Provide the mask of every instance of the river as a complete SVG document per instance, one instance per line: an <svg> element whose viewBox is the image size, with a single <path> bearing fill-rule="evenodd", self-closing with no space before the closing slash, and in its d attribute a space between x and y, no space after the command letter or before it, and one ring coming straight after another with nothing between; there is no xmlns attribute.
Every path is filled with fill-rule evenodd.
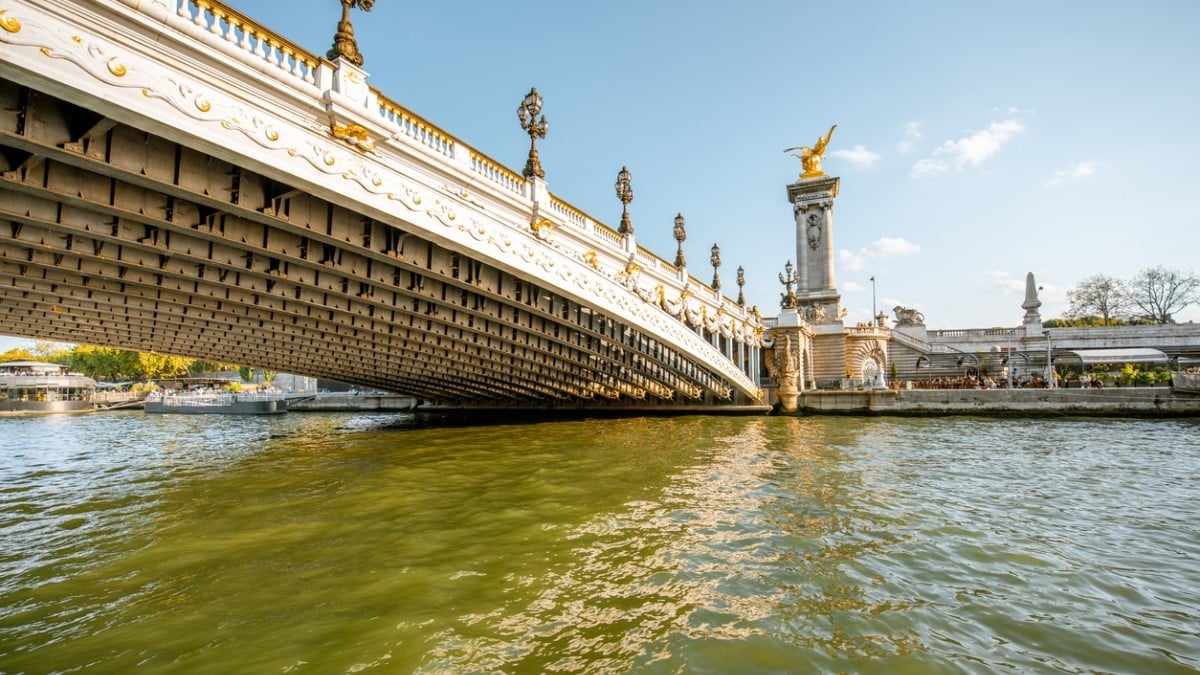
<svg viewBox="0 0 1200 675"><path fill-rule="evenodd" d="M1182 673L1200 671L1200 420L696 417L435 425L406 414L303 414L251 417L120 414L0 419L0 673L355 673L359 672L930 673L1055 672Z"/></svg>

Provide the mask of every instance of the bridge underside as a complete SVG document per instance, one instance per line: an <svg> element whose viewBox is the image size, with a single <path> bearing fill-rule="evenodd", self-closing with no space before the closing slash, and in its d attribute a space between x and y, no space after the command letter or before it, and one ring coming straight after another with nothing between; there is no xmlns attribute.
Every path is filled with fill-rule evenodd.
<svg viewBox="0 0 1200 675"><path fill-rule="evenodd" d="M679 405L747 403L727 380L694 359L609 316L504 271L443 248L392 223L378 222L343 204L321 200L288 185L7 80L0 82L0 332L43 339L175 354L339 380L441 402L469 405L549 404L567 406L625 406L640 402Z"/></svg>

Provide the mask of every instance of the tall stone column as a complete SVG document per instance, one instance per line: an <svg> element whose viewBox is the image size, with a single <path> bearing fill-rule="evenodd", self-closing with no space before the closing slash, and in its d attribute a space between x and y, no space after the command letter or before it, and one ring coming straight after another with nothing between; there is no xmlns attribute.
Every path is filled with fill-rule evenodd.
<svg viewBox="0 0 1200 675"><path fill-rule="evenodd" d="M821 175L809 178L802 177L787 188L795 219L797 267L798 271L796 297L798 307L812 332L813 359L811 379L818 382L843 379L846 375L846 343L842 321L844 313L834 279L835 251L833 241L833 208L840 184L840 178Z"/></svg>
<svg viewBox="0 0 1200 675"><path fill-rule="evenodd" d="M804 179L788 186L788 197L793 206L796 232L796 257L800 274L798 280L797 296L803 306L814 300L833 302L839 301L834 279L833 212L834 200L838 193L840 179L836 177L822 177L810 179Z"/></svg>

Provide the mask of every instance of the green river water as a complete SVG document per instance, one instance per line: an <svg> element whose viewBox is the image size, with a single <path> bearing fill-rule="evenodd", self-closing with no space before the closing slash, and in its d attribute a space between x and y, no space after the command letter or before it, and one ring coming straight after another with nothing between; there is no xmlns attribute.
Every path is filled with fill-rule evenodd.
<svg viewBox="0 0 1200 675"><path fill-rule="evenodd" d="M1200 420L696 417L436 425L408 415L156 416L128 413L0 419L0 673L833 673L1198 672L1200 662Z"/></svg>

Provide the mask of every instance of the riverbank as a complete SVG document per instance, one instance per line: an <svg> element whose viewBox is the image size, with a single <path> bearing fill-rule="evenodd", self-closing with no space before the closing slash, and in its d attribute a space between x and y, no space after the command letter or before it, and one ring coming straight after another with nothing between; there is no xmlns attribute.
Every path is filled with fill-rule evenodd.
<svg viewBox="0 0 1200 675"><path fill-rule="evenodd" d="M1166 387L1129 387L1097 389L1006 389L983 390L964 389L829 391L803 392L798 400L799 414L896 415L959 415L1169 417L1200 416L1200 395L1177 393Z"/></svg>

